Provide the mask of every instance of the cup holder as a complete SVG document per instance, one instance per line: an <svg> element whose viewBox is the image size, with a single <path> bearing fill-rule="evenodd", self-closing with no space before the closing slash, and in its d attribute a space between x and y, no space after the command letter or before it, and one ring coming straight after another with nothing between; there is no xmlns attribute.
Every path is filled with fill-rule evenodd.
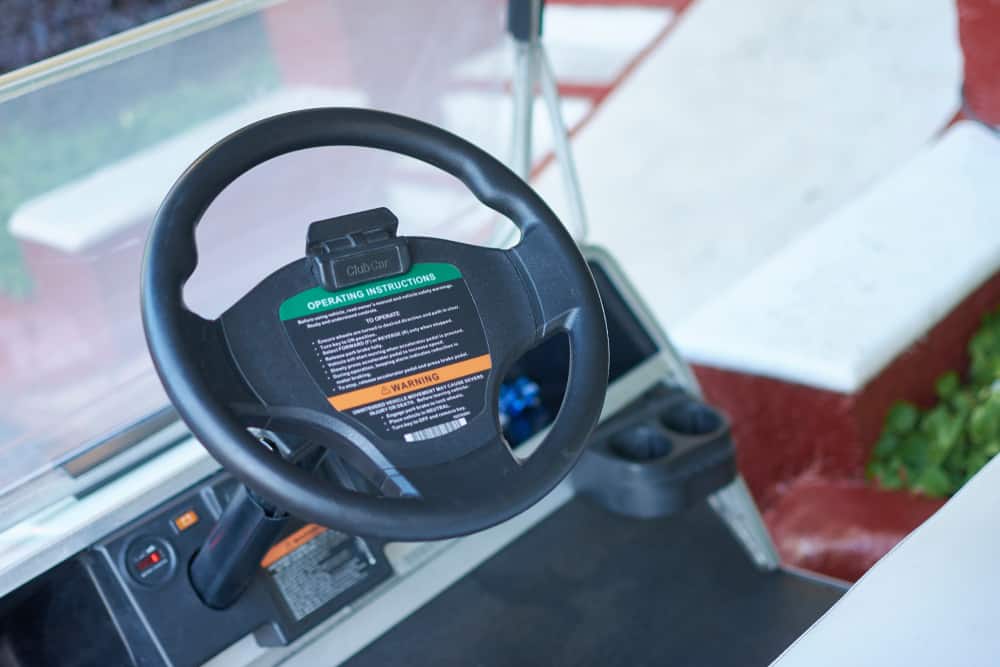
<svg viewBox="0 0 1000 667"><path fill-rule="evenodd" d="M700 403L692 401L684 401L669 406L660 414L660 423L669 430L683 435L694 436L702 436L712 434L722 427L724 423L723 419L715 410Z"/></svg>
<svg viewBox="0 0 1000 667"><path fill-rule="evenodd" d="M646 394L599 427L591 444L572 473L574 485L578 490L611 511L635 518L650 518L666 516L693 506L731 482L736 476L735 454L727 419L719 412L694 397L671 388L664 387Z"/></svg>
<svg viewBox="0 0 1000 667"><path fill-rule="evenodd" d="M609 442L609 448L618 456L631 462L646 462L665 457L669 455L673 449L673 444L667 436L659 429L652 425L646 424L638 424L626 428L613 436Z"/></svg>

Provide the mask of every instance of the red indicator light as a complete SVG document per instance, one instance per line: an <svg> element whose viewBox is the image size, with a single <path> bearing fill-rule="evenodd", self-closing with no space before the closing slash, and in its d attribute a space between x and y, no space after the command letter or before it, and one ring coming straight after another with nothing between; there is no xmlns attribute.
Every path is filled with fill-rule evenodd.
<svg viewBox="0 0 1000 667"><path fill-rule="evenodd" d="M163 557L159 551L153 551L135 563L135 569L141 573L160 562Z"/></svg>

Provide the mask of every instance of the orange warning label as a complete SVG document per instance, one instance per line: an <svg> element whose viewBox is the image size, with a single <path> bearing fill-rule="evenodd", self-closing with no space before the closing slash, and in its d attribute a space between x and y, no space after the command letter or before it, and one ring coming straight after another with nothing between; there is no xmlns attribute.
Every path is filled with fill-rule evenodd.
<svg viewBox="0 0 1000 667"><path fill-rule="evenodd" d="M327 528L314 524L307 524L279 542L270 548L261 561L261 567L267 568L276 562L295 551L303 545L327 531Z"/></svg>
<svg viewBox="0 0 1000 667"><path fill-rule="evenodd" d="M329 397L328 401L335 409L342 411L413 392L491 369L491 358L489 353L469 359L375 385Z"/></svg>

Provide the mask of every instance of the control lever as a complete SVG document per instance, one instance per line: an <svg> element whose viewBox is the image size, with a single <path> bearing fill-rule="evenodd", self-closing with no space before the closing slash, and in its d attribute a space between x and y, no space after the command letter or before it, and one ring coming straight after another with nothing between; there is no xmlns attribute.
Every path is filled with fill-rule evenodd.
<svg viewBox="0 0 1000 667"><path fill-rule="evenodd" d="M259 567L259 563L278 537L288 518L288 514L269 504L244 486L240 486L202 546L192 559L189 570L190 581L197 594L206 605L215 609L225 609L235 602L246 589Z"/></svg>

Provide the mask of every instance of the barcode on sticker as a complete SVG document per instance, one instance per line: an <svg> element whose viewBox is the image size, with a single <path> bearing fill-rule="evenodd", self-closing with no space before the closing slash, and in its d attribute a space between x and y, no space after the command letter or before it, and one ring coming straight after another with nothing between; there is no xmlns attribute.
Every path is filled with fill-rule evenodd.
<svg viewBox="0 0 1000 667"><path fill-rule="evenodd" d="M459 429L467 424L466 418L460 418L455 420L403 435L405 442L413 442L425 440L445 435Z"/></svg>

